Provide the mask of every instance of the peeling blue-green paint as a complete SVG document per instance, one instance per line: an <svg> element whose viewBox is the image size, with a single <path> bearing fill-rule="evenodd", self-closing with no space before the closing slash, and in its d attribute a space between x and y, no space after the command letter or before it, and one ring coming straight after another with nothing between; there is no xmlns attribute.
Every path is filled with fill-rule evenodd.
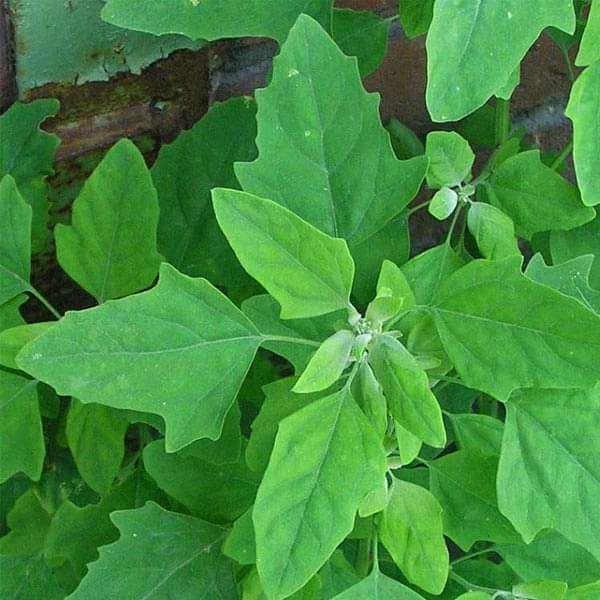
<svg viewBox="0 0 600 600"><path fill-rule="evenodd" d="M169 35L159 37L117 28L102 21L100 15L104 2L100 0L8 0L12 12L15 35L17 83L21 97L29 90L47 83L70 82L81 84L86 82L106 80L118 72L127 71L138 73L146 66L178 49L196 49L202 46L202 42L193 42L185 37Z"/></svg>

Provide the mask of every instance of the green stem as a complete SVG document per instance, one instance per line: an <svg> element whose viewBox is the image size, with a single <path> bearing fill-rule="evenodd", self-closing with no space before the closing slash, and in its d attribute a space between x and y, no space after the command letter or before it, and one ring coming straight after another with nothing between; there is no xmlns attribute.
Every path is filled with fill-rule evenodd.
<svg viewBox="0 0 600 600"><path fill-rule="evenodd" d="M467 560L496 551L496 546L492 546L486 549L471 553L464 556L456 559L451 562L452 565L455 565Z"/></svg>
<svg viewBox="0 0 600 600"><path fill-rule="evenodd" d="M269 342L269 341L282 342L293 343L301 345L306 345L318 348L321 346L321 343L316 341L303 338L299 338L284 336L268 335L270 336L265 336L264 341Z"/></svg>
<svg viewBox="0 0 600 600"><path fill-rule="evenodd" d="M420 210L426 207L430 204L432 200L431 199L427 201L417 205L413 207L408 210L408 214L409 218L411 216Z"/></svg>
<svg viewBox="0 0 600 600"><path fill-rule="evenodd" d="M497 593L499 590L473 584L450 570L449 578L453 580L460 585L467 591L480 592L491 594L493 595Z"/></svg>
<svg viewBox="0 0 600 600"><path fill-rule="evenodd" d="M497 98L496 103L496 144L500 145L504 143L508 140L510 134L511 126L510 105L510 101L505 99Z"/></svg>
<svg viewBox="0 0 600 600"><path fill-rule="evenodd" d="M449 247L451 246L452 238L460 215L462 211L462 206L458 205L460 206L455 210L451 223L445 242L446 246ZM447 252L445 253L442 260L445 262Z"/></svg>
<svg viewBox="0 0 600 600"><path fill-rule="evenodd" d="M568 75L571 82L574 82L576 78L576 74L573 67L568 51L565 51L561 46L561 52L563 56L565 64L566 64L567 68Z"/></svg>
<svg viewBox="0 0 600 600"><path fill-rule="evenodd" d="M28 291L42 304L57 320L61 320L62 316L58 310L33 286L29 286Z"/></svg>
<svg viewBox="0 0 600 600"><path fill-rule="evenodd" d="M574 145L572 139L563 149L557 158L552 163L551 167L555 172L561 167L573 150Z"/></svg>

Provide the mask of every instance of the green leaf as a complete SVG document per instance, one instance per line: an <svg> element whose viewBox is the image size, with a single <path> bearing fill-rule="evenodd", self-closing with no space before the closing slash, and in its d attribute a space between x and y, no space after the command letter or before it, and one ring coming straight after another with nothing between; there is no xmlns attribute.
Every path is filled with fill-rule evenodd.
<svg viewBox="0 0 600 600"><path fill-rule="evenodd" d="M124 415L112 408L98 404L84 404L74 399L68 413L66 423L66 435L70 450L77 465L78 470L85 482L100 495L104 495L110 488L120 468L125 453L124 439L129 423Z"/></svg>
<svg viewBox="0 0 600 600"><path fill-rule="evenodd" d="M288 0L274 3L270 0L188 0L174 4L169 0L109 0L101 13L104 20L119 27L147 32L156 35L171 33L181 34L194 39L217 40L223 38L252 37L271 37L280 42L284 41L299 15L304 13L317 19L329 30L331 15L331 0Z"/></svg>
<svg viewBox="0 0 600 600"><path fill-rule="evenodd" d="M440 594L446 585L449 569L449 556L443 536L442 509L435 497L426 489L405 481L394 480L389 502L382 514L378 529L382 542L409 582L433 594Z"/></svg>
<svg viewBox="0 0 600 600"><path fill-rule="evenodd" d="M314 347L310 343L304 344L281 341L269 341L264 343L263 347L282 356L291 362L296 373L302 372L306 367L319 343L325 340L335 329L336 321L344 324L347 320L347 315L345 311L320 316L309 319L290 319L283 321L280 317L281 306L271 296L264 294L247 299L242 304L242 311L256 326L265 337L273 336L302 339L314 342Z"/></svg>
<svg viewBox="0 0 600 600"><path fill-rule="evenodd" d="M600 111L600 97L597 92L600 86L600 60L586 69L578 78L572 88L568 105L565 113L573 123L574 133L574 149L573 154L577 179L583 202L586 206L593 206L600 203L600 182L597 176L600 166L600 142L598 136L594 134L597 130Z"/></svg>
<svg viewBox="0 0 600 600"><path fill-rule="evenodd" d="M25 322L21 315L20 310L21 305L28 299L25 295L20 295L0 305L0 332L20 326L25 324Z"/></svg>
<svg viewBox="0 0 600 600"><path fill-rule="evenodd" d="M424 598L416 592L397 581L388 577L380 572L376 565L370 575L343 592L335 596L334 600L424 600Z"/></svg>
<svg viewBox="0 0 600 600"><path fill-rule="evenodd" d="M462 268L447 280L440 294L434 311L435 319L444 347L466 386L483 391L502 401L506 400L516 388L536 387L560 388L592 386L600 379L597 367L600 360L600 318L583 307L578 301L532 281L519 271L520 258L498 261L477 260Z"/></svg>
<svg viewBox="0 0 600 600"><path fill-rule="evenodd" d="M0 305L10 300L19 294L30 289L29 279L30 275L31 245L31 227L32 211L19 192L14 179L10 176L6 176L0 180Z"/></svg>
<svg viewBox="0 0 600 600"><path fill-rule="evenodd" d="M0 333L0 365L14 370L18 369L15 359L20 350L29 342L35 339L54 325L54 322L42 322L38 323L24 324L5 330Z"/></svg>
<svg viewBox="0 0 600 600"><path fill-rule="evenodd" d="M492 596L484 592L469 592L460 595L456 600L492 600Z"/></svg>
<svg viewBox="0 0 600 600"><path fill-rule="evenodd" d="M359 367L352 383L352 393L354 398L369 420L372 426L382 440L387 430L388 423L387 404L380 385L367 362L363 362Z"/></svg>
<svg viewBox="0 0 600 600"><path fill-rule="evenodd" d="M252 520L252 506L235 521L232 528L223 545L223 554L243 565L251 565L256 563L256 556L254 526Z"/></svg>
<svg viewBox="0 0 600 600"><path fill-rule="evenodd" d="M259 158L253 163L241 163L236 166L236 172L244 190L279 203L329 235L346 239L351 247L370 238L397 216L416 194L422 182L427 161L422 156L405 162L396 159L387 133L381 124L378 109L380 96L366 93L361 83L355 60L346 57L318 24L308 16L301 16L274 63L273 77L269 86L257 93Z"/></svg>
<svg viewBox="0 0 600 600"><path fill-rule="evenodd" d="M109 151L87 181L73 206L72 226L58 225L55 231L58 261L67 274L100 302L128 295L148 287L156 278L161 257L156 250L156 234L159 212L157 197L148 169L140 152L130 140L122 140Z"/></svg>
<svg viewBox="0 0 600 600"><path fill-rule="evenodd" d="M113 512L111 518L121 533L119 541L100 549L100 558L89 566L89 572L75 592L69 597L73 600L103 600L108 597L149 598L160 600L177 597L182 600L224 598L236 598L236 589L230 562L220 554L220 546L226 531L219 527L189 516L167 511L149 501L144 507L134 510Z"/></svg>
<svg viewBox="0 0 600 600"><path fill-rule="evenodd" d="M414 293L416 304L421 305L427 305L432 303L436 296L442 283L453 273L463 266L464 262L448 244L442 244L429 249L419 254L403 265L401 269Z"/></svg>
<svg viewBox="0 0 600 600"><path fill-rule="evenodd" d="M592 0L590 12L575 62L577 66L588 66L600 60L600 2L597 0Z"/></svg>
<svg viewBox="0 0 600 600"><path fill-rule="evenodd" d="M592 288L600 289L600 216L597 216L594 220L578 228L568 231L552 231L550 237L550 248L552 259L555 264L559 264L584 255L591 254L596 257L592 266L590 277L590 284Z"/></svg>
<svg viewBox="0 0 600 600"><path fill-rule="evenodd" d="M400 21L404 32L409 39L411 39L427 33L433 17L434 0L400 0L399 8L400 10Z"/></svg>
<svg viewBox="0 0 600 600"><path fill-rule="evenodd" d="M564 582L552 581L542 581L530 583L521 583L513 586L512 592L516 600L563 600L567 592L568 585Z"/></svg>
<svg viewBox="0 0 600 600"><path fill-rule="evenodd" d="M334 334L322 343L315 353L292 390L297 393L312 393L327 389L339 379L349 363L356 336L352 331L344 329Z"/></svg>
<svg viewBox="0 0 600 600"><path fill-rule="evenodd" d="M9 173L15 180L21 193L33 210L32 230L33 250L36 253L44 249L49 237L47 228L48 210L46 176L53 174L52 164L56 150L59 144L59 138L40 129L40 124L48 118L53 116L59 111L59 102L53 99L40 99L28 104L14 103L0 118L0 138L2 142L0 149L0 180Z"/></svg>
<svg viewBox="0 0 600 600"><path fill-rule="evenodd" d="M271 383L263 387L265 399L257 416L252 423L252 431L246 451L246 460L249 467L255 472L263 473L267 467L275 441L279 424L282 420L321 398L323 394L296 394L292 390L297 380L296 378L286 378Z"/></svg>
<svg viewBox="0 0 600 600"><path fill-rule="evenodd" d="M552 579L567 582L570 587L580 586L595 581L600 570L600 563L594 559L592 555L579 545L570 542L554 531L545 531L536 537L534 541L527 545L523 543L517 544L500 544L496 550L519 577L525 581L532 581L546 579Z"/></svg>
<svg viewBox="0 0 600 600"><path fill-rule="evenodd" d="M385 260L382 265L377 283L377 293L382 295L387 291L391 292L391 297L396 298L402 301L402 309L407 309L416 304L415 297L408 280L406 276L398 266L389 260Z"/></svg>
<svg viewBox="0 0 600 600"><path fill-rule="evenodd" d="M41 555L24 556L14 555L0 555L0 570L4 575L0 579L0 596L5 600L31 600L43 598L45 600L63 600L67 594L60 584L55 574L55 569L49 566Z"/></svg>
<svg viewBox="0 0 600 600"><path fill-rule="evenodd" d="M176 453L166 453L163 440L159 440L147 445L143 453L145 470L167 494L183 504L195 515L207 520L227 523L241 516L253 502L258 484L256 476L243 461L222 465L214 465L188 452L188 448Z"/></svg>
<svg viewBox="0 0 600 600"><path fill-rule="evenodd" d="M594 218L595 211L583 205L577 189L553 170L542 163L538 149L520 153L502 163L493 173L488 188L490 202L510 217L514 222L517 234L527 239L531 239L532 235L538 232L553 230L569 230L588 222Z"/></svg>
<svg viewBox="0 0 600 600"><path fill-rule="evenodd" d="M333 40L347 56L356 56L361 77L365 77L378 69L386 54L388 49L388 38L390 25L389 21L380 17L372 11L358 11L347 9L337 9L333 10L332 34Z"/></svg>
<svg viewBox="0 0 600 600"><path fill-rule="evenodd" d="M496 474L498 461L496 457L461 450L429 463L430 471L430 490L440 503L443 509L444 533L466 552L477 541L503 542L510 543L520 541L520 537L506 518L500 512L497 505L496 486Z"/></svg>
<svg viewBox="0 0 600 600"><path fill-rule="evenodd" d="M166 420L167 450L175 451L200 438L216 439L220 436L224 421L253 359L262 338L250 321L224 296L205 280L188 278L167 265L162 265L159 284L150 291L84 311L70 313L51 330L24 348L16 360L21 368L35 377L50 384L62 395L71 395L86 403L94 402L118 408L158 414Z"/></svg>
<svg viewBox="0 0 600 600"><path fill-rule="evenodd" d="M204 276L216 285L231 286L237 285L245 279L245 274L237 261L216 221L211 202L210 191L216 187L239 188L233 169L234 162L252 160L256 155L255 139L256 135L256 104L247 98L236 98L214 106L191 130L182 132L173 143L162 146L157 159L151 170L152 178L157 191L160 208L160 216L158 230L158 249L173 266L191 276Z"/></svg>
<svg viewBox="0 0 600 600"><path fill-rule="evenodd" d="M600 597L600 580L585 586L578 587L569 591L566 597L569 600L589 600L594 599Z"/></svg>
<svg viewBox="0 0 600 600"><path fill-rule="evenodd" d="M426 141L426 155L429 160L429 164L427 172L427 184L432 188L453 187L458 185L469 178L474 161L475 156L468 142L456 132L436 131L428 134Z"/></svg>
<svg viewBox="0 0 600 600"><path fill-rule="evenodd" d="M5 371L0 368L0 454L3 458L0 462L0 482L4 482L15 473L22 472L35 481L40 479L45 455L45 446L36 388L37 382L10 371Z"/></svg>
<svg viewBox="0 0 600 600"><path fill-rule="evenodd" d="M592 255L581 256L559 265L547 266L541 254L536 254L528 264L525 274L536 282L553 288L568 296L576 298L588 309L600 314L600 291L594 290L589 286L589 277L594 259Z"/></svg>
<svg viewBox="0 0 600 600"><path fill-rule="evenodd" d="M596 458L600 447L597 434L600 423L600 386L590 391L576 390L530 390L513 397L507 405L507 417L498 477L499 504L502 511L511 520L526 542L531 542L541 529L548 528L556 530L572 542L580 544L600 561L600 507L597 500L600 489L600 466Z"/></svg>
<svg viewBox="0 0 600 600"><path fill-rule="evenodd" d="M213 193L213 201L218 221L234 251L247 272L260 282L280 304L282 318L306 318L350 307L349 298L354 274L354 264L345 241L332 238L312 226L287 209L271 201L233 190L215 189Z"/></svg>
<svg viewBox="0 0 600 600"><path fill-rule="evenodd" d="M452 3L435 2L433 20L427 37L428 71L427 104L433 121L452 121L460 119L480 107L493 95L506 85L530 47L545 28L552 26L571 34L576 24L572 3L561 0L506 0L502 2L482 2L478 0L458 0ZM500 48L497 40L511 40Z"/></svg>
<svg viewBox="0 0 600 600"><path fill-rule="evenodd" d="M438 220L442 221L448 218L453 213L457 206L458 202L458 194L452 189L447 187L443 187L435 193L428 208L428 212Z"/></svg>
<svg viewBox="0 0 600 600"><path fill-rule="evenodd" d="M515 236L515 227L513 221L503 212L494 206L481 202L474 202L469 208L467 219L468 228L474 239L483 257L490 259L501 259L521 254Z"/></svg>
<svg viewBox="0 0 600 600"><path fill-rule="evenodd" d="M377 379L382 386L390 412L401 425L417 437L430 445L437 447L444 447L446 439L441 410L436 398L430 390L428 378L425 372L403 345L393 338L385 336L379 339L374 347L369 353L369 361Z"/></svg>
<svg viewBox="0 0 600 600"><path fill-rule="evenodd" d="M395 422L395 431L398 444L398 451L400 460L403 465L409 465L419 454L422 447L422 441L417 437L397 422Z"/></svg>
<svg viewBox="0 0 600 600"><path fill-rule="evenodd" d="M335 597L343 591L351 587L360 581L360 579L352 566L345 557L341 550L336 550L330 559L319 573L322 585L322 597L331 599Z"/></svg>
<svg viewBox="0 0 600 600"><path fill-rule="evenodd" d="M394 117L392 117L386 126L386 129L389 134L393 149L395 154L399 159L404 160L425 154L425 148L423 143L414 131Z"/></svg>
<svg viewBox="0 0 600 600"><path fill-rule="evenodd" d="M257 544L257 565L266 593L273 598L284 598L301 588L319 569L342 541L352 530L357 509L362 499L377 487L384 476L386 463L382 446L370 424L352 398L348 389L339 392L313 403L281 422L270 462L259 489L253 513ZM353 440L352 452L348 452L348 440Z"/></svg>
<svg viewBox="0 0 600 600"><path fill-rule="evenodd" d="M459 414L449 413L448 417L451 423L457 439L460 449L499 457L500 455L503 431L503 425L502 421L483 414Z"/></svg>

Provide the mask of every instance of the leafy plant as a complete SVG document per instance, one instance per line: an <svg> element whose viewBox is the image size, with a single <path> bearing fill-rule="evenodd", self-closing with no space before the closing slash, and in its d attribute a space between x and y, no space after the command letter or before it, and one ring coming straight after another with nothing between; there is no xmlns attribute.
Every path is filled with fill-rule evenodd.
<svg viewBox="0 0 600 600"><path fill-rule="evenodd" d="M409 35L428 34L428 105L435 121L463 118L493 96L491 129L478 137L495 143L486 161L458 131L433 131L423 143L401 123L380 124L377 95L365 93L361 80L383 57L389 23L372 14L333 9L330 2L183 0L179 3L108 0L103 15L115 24L160 34L170 31L208 40L245 35L270 36L282 43L268 86L253 99L235 99L214 106L197 125L163 148L151 170L133 143L121 140L105 156L73 204L71 224L55 227L56 256L61 268L98 302L96 307L61 314L32 284L30 260L45 219L43 186L57 142L37 127L58 109L53 101L15 105L1 118L0 189L0 561L2 598L346 599L590 600L600 595L600 297L598 191L599 5L564 0L400 2L400 18ZM543 29L550 27L562 50L582 40L576 64L585 68L575 83L567 112L574 125L574 139L557 158L528 145L511 123L509 102L522 57ZM433 218L449 223L441 243L409 258L408 217L426 207ZM48 320L25 322L19 309L29 299L44 305ZM578 187L560 173L573 149ZM427 200L409 208L424 184Z"/></svg>

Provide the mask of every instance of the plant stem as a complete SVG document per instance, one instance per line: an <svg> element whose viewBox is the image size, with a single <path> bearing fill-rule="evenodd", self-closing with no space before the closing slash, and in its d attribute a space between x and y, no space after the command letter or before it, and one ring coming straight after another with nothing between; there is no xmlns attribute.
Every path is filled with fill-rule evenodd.
<svg viewBox="0 0 600 600"><path fill-rule="evenodd" d="M558 157L552 163L551 167L555 172L561 167L573 150L574 145L572 139L562 150Z"/></svg>
<svg viewBox="0 0 600 600"><path fill-rule="evenodd" d="M427 201L417 205L413 207L408 210L408 215L409 217L423 208L427 207L431 203L431 199Z"/></svg>
<svg viewBox="0 0 600 600"><path fill-rule="evenodd" d="M476 557L496 551L496 546L492 546L486 549L471 553L459 558L452 561L451 564L454 565L458 564L464 561L469 560Z"/></svg>
<svg viewBox="0 0 600 600"><path fill-rule="evenodd" d="M574 82L576 78L576 74L573 67L568 51L565 51L561 46L561 52L564 58L564 61L567 67L567 70L569 78L571 82Z"/></svg>
<svg viewBox="0 0 600 600"><path fill-rule="evenodd" d="M462 210L462 206L458 205L460 206L455 210L451 223L445 242L446 246L450 248L453 235L460 215ZM446 254L444 254L443 259L444 263L446 258Z"/></svg>
<svg viewBox="0 0 600 600"><path fill-rule="evenodd" d="M285 342L311 346L316 348L320 347L321 343L316 341L303 338L299 338L284 336L269 335L265 337L265 341Z"/></svg>
<svg viewBox="0 0 600 600"><path fill-rule="evenodd" d="M63 317L58 310L33 286L29 286L28 291L58 320L59 320Z"/></svg>
<svg viewBox="0 0 600 600"><path fill-rule="evenodd" d="M510 105L510 101L499 98L497 98L496 103L496 144L500 145L507 141L510 133L511 127Z"/></svg>
<svg viewBox="0 0 600 600"><path fill-rule="evenodd" d="M499 590L473 584L450 570L449 578L453 580L460 585L467 591L482 592L490 594L496 594Z"/></svg>

